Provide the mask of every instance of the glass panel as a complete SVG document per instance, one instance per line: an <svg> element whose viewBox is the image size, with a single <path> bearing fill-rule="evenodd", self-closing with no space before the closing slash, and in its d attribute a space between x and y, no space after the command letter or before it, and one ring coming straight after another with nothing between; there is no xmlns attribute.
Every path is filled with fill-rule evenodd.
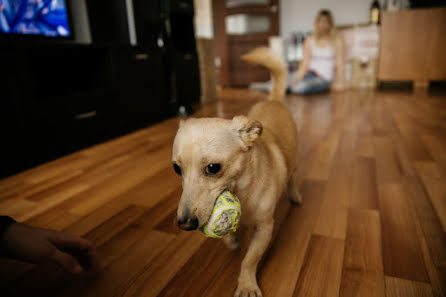
<svg viewBox="0 0 446 297"><path fill-rule="evenodd" d="M234 34L239 35L244 34L255 33L268 32L270 29L270 17L266 15L246 14L238 14L226 16L225 20L226 24L226 34Z"/></svg>
<svg viewBox="0 0 446 297"><path fill-rule="evenodd" d="M226 7L230 8L231 7L241 6L246 5L268 5L270 2L270 0L226 0Z"/></svg>

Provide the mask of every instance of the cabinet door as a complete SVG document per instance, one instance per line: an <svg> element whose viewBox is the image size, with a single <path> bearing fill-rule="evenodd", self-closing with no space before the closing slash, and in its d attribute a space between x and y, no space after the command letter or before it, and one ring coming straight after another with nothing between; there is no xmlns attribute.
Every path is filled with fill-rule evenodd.
<svg viewBox="0 0 446 297"><path fill-rule="evenodd" d="M23 136L23 126L22 117L19 104L20 100L17 100L17 81L13 79L15 70L14 64L15 56L12 52L6 53L2 51L2 55L9 57L2 62L2 71L0 71L0 88L1 92L0 97L0 133L1 137L0 156L0 177L2 177L14 173L22 167L29 155L25 153L25 139Z"/></svg>
<svg viewBox="0 0 446 297"><path fill-rule="evenodd" d="M421 84L426 85L429 80L442 80L446 79L446 42L444 38L446 35L446 8L435 8L433 9L418 9L396 12L387 12L383 13L381 29L380 56L378 78L381 80L412 80Z"/></svg>
<svg viewBox="0 0 446 297"><path fill-rule="evenodd" d="M176 50L175 50L173 55L174 59L175 90L175 94L177 101L179 105L189 106L195 103L199 103L200 99L200 76L198 62L198 57L196 52L186 52L186 53Z"/></svg>
<svg viewBox="0 0 446 297"><path fill-rule="evenodd" d="M431 80L446 80L446 38L445 40L446 32L446 8L439 8L437 9L433 9L431 13L431 18L429 18L432 25L430 34L432 35L431 40L431 44L432 54L427 55L428 77Z"/></svg>
<svg viewBox="0 0 446 297"><path fill-rule="evenodd" d="M27 52L28 60L28 67L31 96L26 96L23 101L23 108L28 138L35 154L35 160L39 162L55 158L100 141L102 137L101 132L98 128L103 114L104 106L101 102L107 85L105 77L107 60L106 51L81 47L71 48L48 48Z"/></svg>
<svg viewBox="0 0 446 297"><path fill-rule="evenodd" d="M384 12L382 20L381 29L380 56L378 79L382 80L425 80L426 74L426 57L428 54L428 47L430 35L429 16L424 10L408 10L410 11L390 12Z"/></svg>
<svg viewBox="0 0 446 297"><path fill-rule="evenodd" d="M118 52L117 64L119 69L116 83L118 87L117 91L119 95L118 102L118 107L121 121L126 130L130 130L146 126L165 117L168 105L167 78L164 65L164 59L162 51L152 50L154 51L145 50L129 49Z"/></svg>

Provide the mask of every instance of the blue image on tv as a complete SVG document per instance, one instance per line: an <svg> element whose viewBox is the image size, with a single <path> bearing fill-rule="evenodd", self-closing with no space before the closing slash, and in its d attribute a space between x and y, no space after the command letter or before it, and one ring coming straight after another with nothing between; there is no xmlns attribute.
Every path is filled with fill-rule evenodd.
<svg viewBox="0 0 446 297"><path fill-rule="evenodd" d="M67 37L71 36L71 31L69 26L68 15L65 0L0 0L0 33L20 34L31 35L41 35L49 37Z"/></svg>

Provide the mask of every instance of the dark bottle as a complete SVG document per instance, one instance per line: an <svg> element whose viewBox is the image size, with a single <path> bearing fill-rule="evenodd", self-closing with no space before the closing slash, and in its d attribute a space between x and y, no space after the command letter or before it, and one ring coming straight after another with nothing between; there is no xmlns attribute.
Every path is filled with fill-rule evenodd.
<svg viewBox="0 0 446 297"><path fill-rule="evenodd" d="M370 22L373 24L380 24L380 17L381 12L380 5L378 0L374 0L371 6L370 11Z"/></svg>

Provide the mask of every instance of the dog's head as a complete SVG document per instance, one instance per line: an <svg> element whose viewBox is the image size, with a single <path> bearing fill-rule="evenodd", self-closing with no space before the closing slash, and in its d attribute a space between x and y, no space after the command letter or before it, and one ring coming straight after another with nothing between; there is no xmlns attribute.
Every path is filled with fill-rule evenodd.
<svg viewBox="0 0 446 297"><path fill-rule="evenodd" d="M221 192L226 189L230 190L234 188L237 179L246 165L247 159L250 149L263 130L261 123L243 116L239 116L229 120L214 118L192 119L181 122L173 144L172 161L175 172L182 177L183 190L177 213L179 227L185 230L193 230L198 228L208 221L216 199Z"/></svg>

